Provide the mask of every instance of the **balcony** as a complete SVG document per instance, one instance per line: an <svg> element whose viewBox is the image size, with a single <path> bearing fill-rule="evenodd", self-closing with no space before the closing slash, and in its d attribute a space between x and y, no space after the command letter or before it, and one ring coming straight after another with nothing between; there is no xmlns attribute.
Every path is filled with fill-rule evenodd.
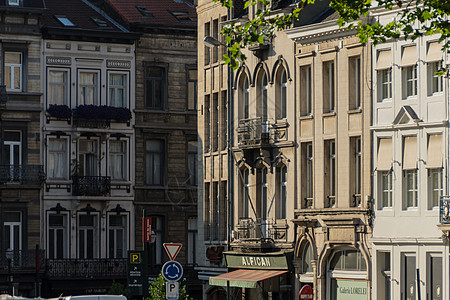
<svg viewBox="0 0 450 300"><path fill-rule="evenodd" d="M89 278L102 279L126 278L127 260L125 259L47 259L47 267L50 278L59 279L85 279Z"/></svg>
<svg viewBox="0 0 450 300"><path fill-rule="evenodd" d="M111 181L109 176L73 176L73 187L72 191L74 196L105 196L110 194L111 186Z"/></svg>
<svg viewBox="0 0 450 300"><path fill-rule="evenodd" d="M440 224L450 224L450 196L441 196L440 201L440 205L439 212L440 210L439 216L439 220Z"/></svg>
<svg viewBox="0 0 450 300"><path fill-rule="evenodd" d="M268 121L265 121L261 118L256 118L252 119L243 119L239 120L238 129L237 128L239 148L249 148L267 146L269 145L269 129L270 125Z"/></svg>
<svg viewBox="0 0 450 300"><path fill-rule="evenodd" d="M0 165L0 183L13 183L31 185L41 185L45 180L46 176L42 165Z"/></svg>
<svg viewBox="0 0 450 300"><path fill-rule="evenodd" d="M17 271L36 270L36 250L16 250L18 251L10 250L11 251L5 250L7 251L0 251L0 272L8 271L8 267L13 271ZM45 254L44 250L38 250L39 256L39 265L43 266L45 262Z"/></svg>
<svg viewBox="0 0 450 300"><path fill-rule="evenodd" d="M278 242L287 242L288 225L286 219L270 220L263 220L259 219L255 220L248 218L243 218L239 220L239 224L236 226L237 230L237 235L236 239L240 241L247 242L265 241Z"/></svg>

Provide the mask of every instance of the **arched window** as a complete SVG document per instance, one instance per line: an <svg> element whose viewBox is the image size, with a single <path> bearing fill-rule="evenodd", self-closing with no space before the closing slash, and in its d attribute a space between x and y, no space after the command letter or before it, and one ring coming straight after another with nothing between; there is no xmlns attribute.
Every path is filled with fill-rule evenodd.
<svg viewBox="0 0 450 300"><path fill-rule="evenodd" d="M261 116L263 121L266 121L268 117L268 84L267 75L264 73L262 77L261 86Z"/></svg>
<svg viewBox="0 0 450 300"><path fill-rule="evenodd" d="M305 246L303 250L302 257L302 273L312 273L313 271L312 263L313 257L312 248L309 242L305 245Z"/></svg>
<svg viewBox="0 0 450 300"><path fill-rule="evenodd" d="M249 195L249 186L250 188L249 181L249 170L247 169L246 168L243 172L243 186L244 188L242 189L243 193L242 197L243 201L242 206L242 217L244 218L248 218L249 216L249 200L250 202Z"/></svg>
<svg viewBox="0 0 450 300"><path fill-rule="evenodd" d="M330 263L330 270L351 271L367 271L367 268L365 260L361 252L355 249L350 249L346 250L336 251Z"/></svg>
<svg viewBox="0 0 450 300"><path fill-rule="evenodd" d="M278 215L279 219L286 219L287 203L287 168L286 166L282 166L282 167L278 169L279 173L279 178L278 176L279 182L278 181L279 186L279 213Z"/></svg>
<svg viewBox="0 0 450 300"><path fill-rule="evenodd" d="M243 99L243 117L244 119L248 119L249 117L249 83L247 75L244 80L242 93Z"/></svg>
<svg viewBox="0 0 450 300"><path fill-rule="evenodd" d="M283 68L281 75L279 83L279 101L280 101L279 105L280 109L278 117L281 119L286 118L287 112L286 106L287 104L287 77L286 72Z"/></svg>

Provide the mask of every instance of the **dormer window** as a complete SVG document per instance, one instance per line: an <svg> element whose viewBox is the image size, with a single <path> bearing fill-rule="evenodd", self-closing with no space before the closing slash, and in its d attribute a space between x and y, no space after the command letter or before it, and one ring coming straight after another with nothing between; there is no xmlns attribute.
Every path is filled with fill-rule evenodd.
<svg viewBox="0 0 450 300"><path fill-rule="evenodd" d="M8 5L13 6L19 6L19 1L21 0L8 0Z"/></svg>
<svg viewBox="0 0 450 300"><path fill-rule="evenodd" d="M63 25L67 27L74 27L75 25L64 15L55 15L55 18Z"/></svg>
<svg viewBox="0 0 450 300"><path fill-rule="evenodd" d="M178 20L182 22L193 22L197 21L196 15L195 14L191 14L187 11L170 10L169 12Z"/></svg>
<svg viewBox="0 0 450 300"><path fill-rule="evenodd" d="M108 27L108 25L106 21L95 17L91 17L91 20L99 27Z"/></svg>
<svg viewBox="0 0 450 300"><path fill-rule="evenodd" d="M137 10L142 14L142 16L150 18L153 18L154 17L153 13L148 10L145 6L136 6Z"/></svg>

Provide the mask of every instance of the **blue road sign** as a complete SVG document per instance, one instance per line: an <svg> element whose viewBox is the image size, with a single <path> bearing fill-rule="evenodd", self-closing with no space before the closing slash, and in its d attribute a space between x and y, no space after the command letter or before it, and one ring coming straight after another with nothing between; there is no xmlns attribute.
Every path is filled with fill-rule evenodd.
<svg viewBox="0 0 450 300"><path fill-rule="evenodd" d="M181 264L179 262L175 261L168 261L163 265L162 270L162 274L164 278L168 281L176 281L180 280L183 274L183 268Z"/></svg>

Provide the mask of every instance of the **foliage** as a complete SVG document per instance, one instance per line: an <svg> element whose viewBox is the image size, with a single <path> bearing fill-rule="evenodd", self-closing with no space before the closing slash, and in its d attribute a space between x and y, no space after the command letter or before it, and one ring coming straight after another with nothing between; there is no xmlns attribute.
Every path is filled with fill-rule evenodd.
<svg viewBox="0 0 450 300"><path fill-rule="evenodd" d="M74 111L74 117L89 120L101 119L104 120L116 120L120 122L124 122L129 121L132 117L131 112L128 108L124 108L108 106L84 105L79 105Z"/></svg>
<svg viewBox="0 0 450 300"><path fill-rule="evenodd" d="M127 290L124 285L118 282L114 281L113 282L109 290L108 290L107 294L112 295L123 295L129 298L129 296Z"/></svg>
<svg viewBox="0 0 450 300"><path fill-rule="evenodd" d="M161 273L160 273L157 279L150 285L149 290L149 297L144 300L165 300L166 298L166 282ZM179 300L192 300L193 298L188 295L186 291L186 287L184 284L180 284L179 293Z"/></svg>
<svg viewBox="0 0 450 300"><path fill-rule="evenodd" d="M51 104L47 110L48 114L52 117L59 119L70 119L72 115L72 110L66 105L61 105Z"/></svg>
<svg viewBox="0 0 450 300"><path fill-rule="evenodd" d="M450 49L450 41L446 40L450 35L450 22L447 17L450 12L450 1L445 0L330 0L330 6L339 13L338 23L341 27L356 28L358 36L362 42L366 42L370 39L375 43L383 42L390 38L398 39L402 37L414 40L421 36L426 35L438 34L440 38L444 43L443 49ZM294 4L289 6L290 10L286 12L274 9L269 0L245 0L244 9L259 3L261 9L257 10L254 18L234 20L222 30L230 55L224 55L224 61L229 64L235 69L238 67L238 60L244 61L246 57L241 50L247 46L257 43L263 44L265 40L273 38L276 32L290 27L299 20L300 11L307 5L313 5L316 0L299 0ZM394 11L398 16L386 24L381 24L375 21L364 23L361 18L369 16L370 9L377 6L386 11ZM233 5L234 0L212 0L230 9Z"/></svg>

